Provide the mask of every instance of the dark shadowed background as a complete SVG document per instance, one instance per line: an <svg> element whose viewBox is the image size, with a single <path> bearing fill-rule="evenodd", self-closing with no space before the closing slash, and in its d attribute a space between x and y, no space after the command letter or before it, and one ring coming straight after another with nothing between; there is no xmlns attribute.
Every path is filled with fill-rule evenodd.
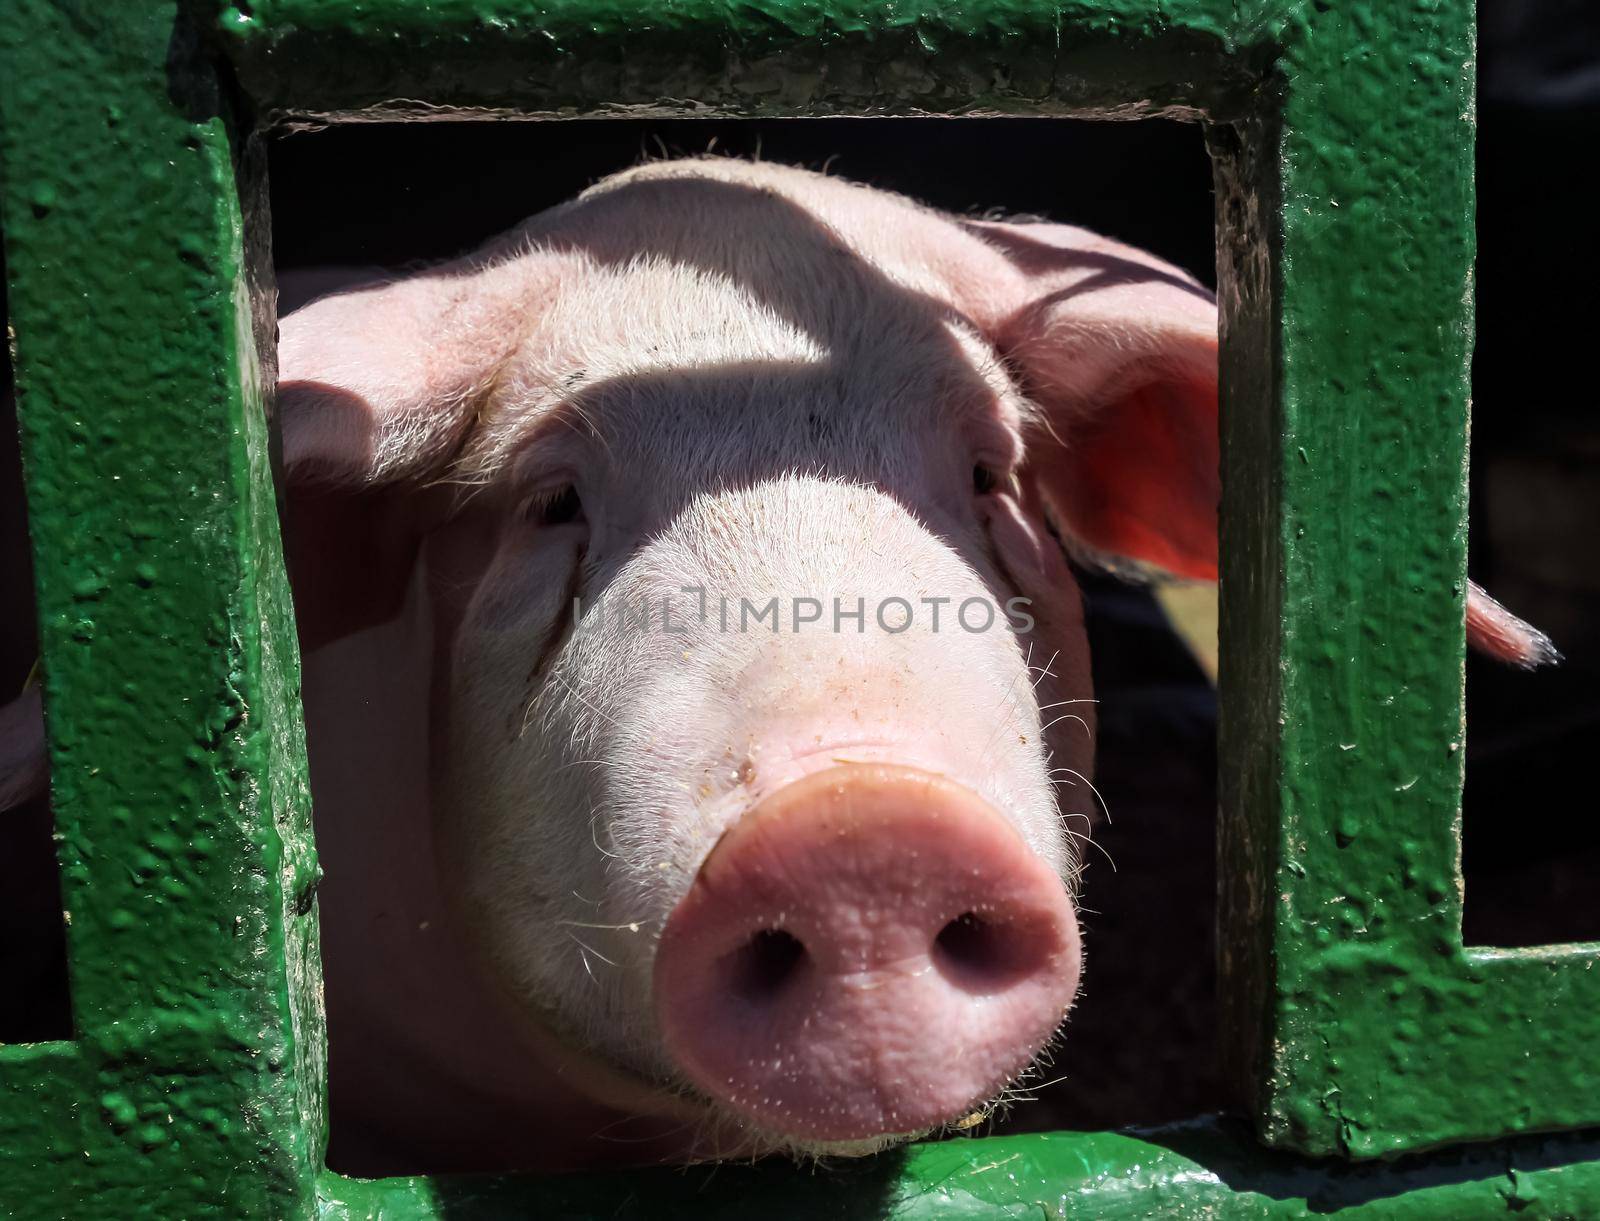
<svg viewBox="0 0 1600 1221"><path fill-rule="evenodd" d="M1591 373L1600 247L1586 178L1600 144L1600 19L1579 0L1498 1L1480 9L1478 343L1474 366L1471 573L1511 608L1550 632L1568 659L1558 671L1528 675L1469 660L1465 832L1467 942L1508 946L1600 938L1600 834L1586 756L1600 727L1600 428ZM1001 209L1074 222L1154 250L1214 285L1211 172L1198 127L1171 122L1091 123L1032 120L586 121L543 123L364 125L284 137L271 146L273 241L281 272L331 265L401 265L455 254L639 158L715 151L820 167L961 212ZM1148 592L1086 578L1101 721L1099 784L1113 815L1085 875L1087 986L1042 1106L1018 1110L1025 1126L1095 1126L1172 1118L1223 1103L1214 1057L1215 699L1210 686ZM0 816L0 1043L70 1034L48 807L42 802ZM0 442L0 701L20 690L35 660L31 584L12 403L7 395Z"/></svg>

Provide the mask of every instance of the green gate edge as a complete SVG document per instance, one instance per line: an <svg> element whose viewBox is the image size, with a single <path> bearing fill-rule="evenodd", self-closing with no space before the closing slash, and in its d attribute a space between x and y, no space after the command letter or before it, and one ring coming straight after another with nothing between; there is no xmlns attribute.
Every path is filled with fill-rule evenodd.
<svg viewBox="0 0 1600 1221"><path fill-rule="evenodd" d="M1343 1167L1261 1150L1242 1124L1206 1120L1129 1133L1055 1133L922 1144L859 1164L837 1163L806 1169L783 1165L723 1166L574 1178L415 1178L360 1182L329 1176L324 1180L322 1215L327 1221L525 1218L560 1221L594 1218L706 1219L782 1216L868 1221L1013 1217L1087 1217L1115 1221L1151 1218L1278 1219L1334 1215L1350 1219L1464 1218L1514 1213L1524 1217L1591 1218L1600 1207L1600 1137L1571 1135L1529 1138L1411 1158Z"/></svg>
<svg viewBox="0 0 1600 1221"><path fill-rule="evenodd" d="M0 20L0 197L38 607L75 1039L0 1050L0 1180L7 1210L19 1216L183 1216L216 1206L243 1216L311 1215L322 1152L325 1091L312 848L292 612L281 554L264 403L275 372L266 245L245 250L246 233L263 235L260 155L240 140L196 26L158 5L79 6L16 0Z"/></svg>

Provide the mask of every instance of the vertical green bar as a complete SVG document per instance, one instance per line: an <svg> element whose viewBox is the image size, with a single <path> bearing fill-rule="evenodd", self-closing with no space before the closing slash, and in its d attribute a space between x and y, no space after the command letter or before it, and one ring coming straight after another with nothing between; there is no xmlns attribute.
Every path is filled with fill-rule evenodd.
<svg viewBox="0 0 1600 1221"><path fill-rule="evenodd" d="M1465 735L1462 682L1467 448L1473 252L1473 10L1468 0L1390 0L1304 7L1276 33L1285 49L1254 120L1217 132L1224 323L1235 331L1225 360L1224 675L1223 991L1235 1057L1263 1138L1313 1155L1383 1156L1438 1144L1596 1123L1600 1068L1592 1054L1592 1016L1600 996L1595 947L1492 953L1462 947L1459 802Z"/></svg>
<svg viewBox="0 0 1600 1221"><path fill-rule="evenodd" d="M266 298L245 264L245 217L262 197L260 170L227 117L215 73L177 7L149 0L103 5L12 0L0 25L0 193L36 572L76 1034L72 1047L0 1049L7 1101L0 1109L8 1198L37 1200L42 1213L86 1217L308 1214L323 1137L319 975L296 646L279 548L262 391L270 376Z"/></svg>
<svg viewBox="0 0 1600 1221"><path fill-rule="evenodd" d="M1418 1000L1460 941L1459 799L1462 777L1466 479L1474 240L1473 6L1469 0L1389 0L1309 8L1288 41L1281 156L1281 536L1283 580L1280 870L1270 912L1282 944L1275 998L1282 1033L1272 1065L1276 1097L1266 1116L1267 1134L1310 1152L1373 1156L1447 1137L1459 1116L1433 1114L1457 1087L1430 1058ZM1428 1096L1422 1108L1407 1106L1408 1090ZM1391 1058L1402 1072L1370 1071Z"/></svg>
<svg viewBox="0 0 1600 1221"><path fill-rule="evenodd" d="M1465 742L1462 680L1469 364L1472 338L1474 10L1468 0L1374 0L1303 6L1272 30L1282 54L1258 95L1256 118L1216 132L1225 355L1223 790L1223 999L1236 1079L1266 1141L1314 1155L1386 1156L1442 1144L1600 1123L1600 1062L1593 1054L1593 1015L1600 1006L1600 945L1485 952L1462 946L1459 800Z"/></svg>

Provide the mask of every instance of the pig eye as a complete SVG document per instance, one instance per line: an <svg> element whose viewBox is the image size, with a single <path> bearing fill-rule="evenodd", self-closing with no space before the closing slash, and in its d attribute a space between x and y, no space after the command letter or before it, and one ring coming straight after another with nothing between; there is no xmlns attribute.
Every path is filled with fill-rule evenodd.
<svg viewBox="0 0 1600 1221"><path fill-rule="evenodd" d="M975 492L979 495L984 495L994 492L999 485L999 478L992 469L984 465L980 464L973 467L973 485Z"/></svg>
<svg viewBox="0 0 1600 1221"><path fill-rule="evenodd" d="M567 524L581 520L583 515L582 504L575 486L567 485L547 498L542 498L533 502L528 508L528 519L538 526L553 526Z"/></svg>

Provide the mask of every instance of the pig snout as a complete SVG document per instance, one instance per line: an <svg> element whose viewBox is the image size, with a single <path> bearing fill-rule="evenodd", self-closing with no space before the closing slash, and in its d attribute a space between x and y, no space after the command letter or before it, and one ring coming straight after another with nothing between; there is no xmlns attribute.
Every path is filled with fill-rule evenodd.
<svg viewBox="0 0 1600 1221"><path fill-rule="evenodd" d="M988 802L951 780L909 767L851 763L807 776L762 799L719 840L664 926L654 966L655 1007L666 1051L693 1084L758 1128L800 1141L849 1142L918 1132L963 1116L1003 1087L1029 1064L1060 1024L1077 990L1081 955L1074 909L1060 877Z"/></svg>

